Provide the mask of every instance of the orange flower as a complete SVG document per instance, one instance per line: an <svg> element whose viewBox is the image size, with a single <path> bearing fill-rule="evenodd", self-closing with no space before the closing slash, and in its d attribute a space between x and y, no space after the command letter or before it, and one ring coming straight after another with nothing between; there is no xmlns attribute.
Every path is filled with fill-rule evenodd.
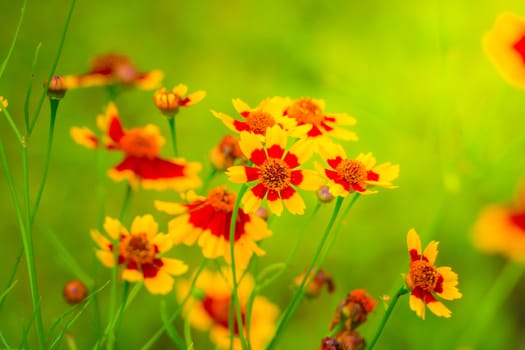
<svg viewBox="0 0 525 350"><path fill-rule="evenodd" d="M425 318L425 304L435 315L447 318L451 316L451 311L435 298L434 294L446 300L452 300L461 298L462 296L457 287L458 281L458 275L454 273L450 267L436 267L434 266L438 251L438 242L434 241L430 242L422 253L421 250L421 241L416 231L412 228L408 233L407 238L407 242L410 258L409 272L406 276L405 280L407 286L411 291L409 303L410 307L417 315L423 319Z"/></svg>
<svg viewBox="0 0 525 350"><path fill-rule="evenodd" d="M121 85L126 86L135 87L146 90L152 89L158 86L163 77L163 73L159 70L155 70L147 73L139 72L129 58L123 55L115 54L111 54L102 55L94 58L91 65L89 72L81 75L69 75L63 77L65 85L68 89L75 88L101 86Z"/></svg>
<svg viewBox="0 0 525 350"><path fill-rule="evenodd" d="M210 153L210 160L215 168L220 171L223 171L232 166L233 166L236 160L245 160L239 145L239 141L236 137L229 135L224 136L216 147L214 147Z"/></svg>
<svg viewBox="0 0 525 350"><path fill-rule="evenodd" d="M104 228L110 240L96 230L91 231L92 237L99 247L96 253L103 265L110 268L115 266L115 257L113 252L116 240L120 241L118 248L118 265L124 266L121 275L122 279L131 282L143 281L146 288L151 294L166 294L172 290L174 282L173 277L187 272L187 267L181 260L158 256L172 248L172 243L169 236L158 232L158 225L150 214L140 217L136 217L132 223L130 233L118 220L107 217L104 224Z"/></svg>
<svg viewBox="0 0 525 350"><path fill-rule="evenodd" d="M197 175L200 170L200 163L188 163L183 159L164 159L159 157L160 149L165 142L156 126L150 124L145 127L125 130L121 123L116 106L111 103L108 107L105 115L99 117L97 121L99 127L105 134L103 141L107 150L117 150L124 153L124 159L117 165L109 170L109 176L116 181L126 180L134 187L140 185L146 189L164 190L168 188L181 191L200 186L200 180ZM100 147L101 141L89 128L81 128L73 127L70 134L77 143L89 148Z"/></svg>
<svg viewBox="0 0 525 350"><path fill-rule="evenodd" d="M312 155L312 149L303 141L298 141L286 152L287 137L286 132L277 125L267 129L265 147L253 133L242 132L240 138L240 146L244 155L253 163L254 167L248 166L234 166L229 168L226 174L233 183L254 183L241 199L246 211L253 214L258 208L265 197L270 211L277 215L281 215L283 208L283 203L291 214L304 214L305 203L294 187L310 190L316 190L322 185L322 181L313 171L296 169Z"/></svg>
<svg viewBox="0 0 525 350"><path fill-rule="evenodd" d="M473 228L473 237L474 245L481 251L488 253L499 253L513 260L521 262L525 262L525 206L515 206L515 207L500 205L491 205L482 210Z"/></svg>
<svg viewBox="0 0 525 350"><path fill-rule="evenodd" d="M232 282L230 269L223 269L221 273L204 270L198 277L196 284L197 292L194 292L184 309L186 316L190 318L191 325L199 330L209 332L210 339L215 344L217 349L230 349L230 329L229 325L232 295ZM250 326L248 338L251 350L262 350L273 335L279 311L277 307L264 297L257 295L254 299L249 322ZM249 297L255 285L253 278L250 274L245 274L240 281L238 287L238 293L244 327L247 321L246 307ZM189 291L190 283L188 281L177 284L177 295L179 300L183 299ZM242 349L239 337L239 328L235 322L234 331L233 349L238 350ZM193 296L200 295L198 299ZM243 331L247 332L245 327Z"/></svg>
<svg viewBox="0 0 525 350"><path fill-rule="evenodd" d="M178 111L180 107L187 108L201 101L206 95L205 91L201 90L185 96L187 93L187 86L183 84L179 84L172 89L172 91L168 91L164 88L161 88L154 93L153 100L155 105L163 114L169 117L173 117Z"/></svg>
<svg viewBox="0 0 525 350"><path fill-rule="evenodd" d="M344 125L347 126L353 125L357 122L354 118L342 113L333 114L328 114L324 112L325 106L325 101L308 98L302 98L294 100L287 98L281 100L283 110L282 114L297 121L297 125L310 125L311 127L306 136L311 140L326 141L326 137L333 137L344 140L351 141L357 141L358 137L355 133L339 127Z"/></svg>
<svg viewBox="0 0 525 350"><path fill-rule="evenodd" d="M232 192L227 191L225 187L221 186L210 191L207 198L199 197L190 199L190 203L184 204L155 201L155 205L157 209L173 215L183 214L175 218L169 222L169 232L175 244L183 243L187 245L192 245L197 241L202 250L204 257L212 259L223 256L227 263L231 265L230 244L230 226L236 195ZM255 214L248 214L239 209L235 230L234 249L236 264L243 269L247 266L253 254L260 256L266 254L257 244L257 242L272 235L267 226L266 222Z"/></svg>
<svg viewBox="0 0 525 350"><path fill-rule="evenodd" d="M350 332L356 329L361 324L367 320L367 315L373 311L376 305L376 301L363 289L357 289L348 293L346 297L338 306L330 326L330 330L334 329L338 324L344 323L344 331Z"/></svg>
<svg viewBox="0 0 525 350"><path fill-rule="evenodd" d="M486 53L504 79L509 83L520 88L525 88L525 19L511 13L502 13L497 19L491 31L486 34L483 40L483 45Z"/></svg>
<svg viewBox="0 0 525 350"><path fill-rule="evenodd" d="M305 296L310 298L314 298L319 296L325 286L329 294L335 292L335 285L333 280L331 276L327 274L322 270L317 271L311 271L308 277L310 281L305 290ZM304 272L294 279L294 285L299 288L304 278L306 273Z"/></svg>
<svg viewBox="0 0 525 350"><path fill-rule="evenodd" d="M328 169L318 166L318 170L323 173L328 180L329 192L334 196L341 196L345 197L349 193L358 192L365 194L376 193L376 191L369 189L377 186L391 189L396 187L390 182L397 178L399 174L399 166L387 162L376 166L376 159L371 153L358 155L356 159L349 159L341 145L329 142L319 146L319 152L331 169Z"/></svg>

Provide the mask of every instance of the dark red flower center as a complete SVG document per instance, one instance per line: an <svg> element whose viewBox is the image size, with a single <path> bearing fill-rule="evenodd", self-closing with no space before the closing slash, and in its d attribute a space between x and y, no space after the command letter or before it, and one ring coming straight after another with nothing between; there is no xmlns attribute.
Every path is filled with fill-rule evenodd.
<svg viewBox="0 0 525 350"><path fill-rule="evenodd" d="M210 191L208 197L208 202L217 210L221 210L227 212L232 212L235 203L236 197L235 193L231 192L228 192L224 186L221 186Z"/></svg>
<svg viewBox="0 0 525 350"><path fill-rule="evenodd" d="M155 246L151 244L145 232L131 235L125 237L121 243L119 248L121 257L128 263L132 262L138 265L149 264L153 263L156 252Z"/></svg>
<svg viewBox="0 0 525 350"><path fill-rule="evenodd" d="M525 35L524 35L513 45L513 49L519 54L523 62L525 63Z"/></svg>
<svg viewBox="0 0 525 350"><path fill-rule="evenodd" d="M160 146L157 140L156 135L149 133L143 128L136 128L126 132L120 140L120 147L126 154L138 157L146 157L150 159L155 158L158 154L160 150Z"/></svg>
<svg viewBox="0 0 525 350"><path fill-rule="evenodd" d="M350 159L343 159L340 163L336 168L337 172L342 179L351 184L358 185L359 187L363 187L366 185L367 175L367 171L365 165L361 162L356 160Z"/></svg>
<svg viewBox="0 0 525 350"><path fill-rule="evenodd" d="M246 122L252 131L257 134L265 134L268 127L275 125L275 120L271 114L263 111L256 110L250 112L246 118Z"/></svg>
<svg viewBox="0 0 525 350"><path fill-rule="evenodd" d="M298 124L311 124L319 126L324 120L324 114L320 106L310 99L300 99L295 101L291 106L287 108L286 113L288 116L297 120Z"/></svg>
<svg viewBox="0 0 525 350"><path fill-rule="evenodd" d="M291 171L289 166L283 160L274 158L268 158L262 165L260 168L260 174L259 178L262 184L268 189L279 191L283 190L285 188L289 187L291 178Z"/></svg>
<svg viewBox="0 0 525 350"><path fill-rule="evenodd" d="M415 260L410 263L409 272L411 280L413 284L412 288L418 287L424 290L428 291L432 291L436 288L438 280L440 275L434 266L431 265L428 261L424 260Z"/></svg>

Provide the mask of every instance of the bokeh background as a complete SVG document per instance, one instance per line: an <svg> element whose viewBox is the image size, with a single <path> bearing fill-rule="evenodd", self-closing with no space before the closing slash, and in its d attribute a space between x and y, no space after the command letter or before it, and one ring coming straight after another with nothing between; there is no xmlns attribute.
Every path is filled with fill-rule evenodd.
<svg viewBox="0 0 525 350"><path fill-rule="evenodd" d="M475 3L468 1L273 1L116 1L76 3L57 74L85 73L93 56L106 52L125 53L143 70L160 69L165 72L164 84L169 88L183 81L191 91L205 89L208 96L199 104L177 115L180 153L190 160L203 162L203 176L209 172L208 152L228 130L210 114L210 108L233 115L232 98L240 98L252 105L269 96L311 97L325 99L328 112L346 112L359 120L354 129L360 137L359 143L344 143L349 155L372 151L380 162L389 161L402 165L397 188L359 199L352 209L323 268L335 278L337 292L301 303L280 344L281 349L317 349L339 301L353 288L366 288L376 299L397 289L407 268L406 233L412 226L422 235L424 244L433 238L440 241L438 264L451 266L459 275L463 299L446 304L454 311L451 320L428 316L424 322L408 309L408 297L401 299L376 349L457 349L473 344L465 334L487 302L486 295L506 263L503 258L477 253L471 242L470 231L480 209L490 203L510 203L525 173L524 128L525 92L505 84L482 50L481 39L503 10L525 15L525 2L509 0ZM34 232L38 276L45 324L47 328L69 307L62 298L63 284L75 277L48 236L46 227L53 231L85 270L101 285L111 276L95 259L89 229L97 227L100 210L96 193L95 153L74 144L68 133L71 126L95 127L95 118L103 109L106 91L97 88L69 91L60 105L50 173ZM33 112L39 96L41 83L50 72L68 7L67 1L29 1L17 45L0 84L0 94L8 98L10 112L22 128L23 106L35 48L41 42L30 106ZM304 193L308 206L306 217L284 215L271 223L275 235L263 244L268 254L260 260L261 267L284 260L298 236L304 236L298 254L287 272L264 294L284 309L292 296L291 279L302 271L311 258L333 207L325 206L311 222L308 218L316 202L315 194ZM492 315L476 349L525 349L525 280L521 280L496 314ZM137 349L161 326L158 304L161 299L142 290L123 320L119 344L122 349ZM0 331L12 347L17 347L32 312L26 266L22 260L16 278L18 282L0 313ZM22 243L4 173L0 173L0 231L3 237L0 246L0 288L5 285ZM152 91L129 91L116 100L126 127L156 123L167 137L167 124L152 103ZM47 100L30 144L31 189L34 197L44 162L48 118ZM0 53L5 58L18 19L22 1L3 2ZM5 120L1 120L0 133L17 185L21 185L20 150ZM96 331L91 310L70 329L79 349L92 348ZM129 207L131 216L153 212L152 199L177 199L176 193L136 192ZM117 216L125 186L107 181L104 213ZM369 340L383 315L382 302L359 331ZM181 247L175 251L196 268L200 257L200 249ZM195 349L212 349L206 334L194 332ZM162 337L155 349L171 348L168 337ZM104 166L115 164L120 155L109 155ZM108 295L108 290L101 292L101 309ZM226 177L218 176L213 184L226 183ZM157 215L165 229L167 216ZM169 155L169 143L162 152Z"/></svg>

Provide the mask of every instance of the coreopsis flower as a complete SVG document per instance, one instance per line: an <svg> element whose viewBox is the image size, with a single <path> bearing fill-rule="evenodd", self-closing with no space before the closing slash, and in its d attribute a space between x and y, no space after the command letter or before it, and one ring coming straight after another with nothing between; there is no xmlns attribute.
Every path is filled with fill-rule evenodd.
<svg viewBox="0 0 525 350"><path fill-rule="evenodd" d="M97 230L92 230L91 235L99 248L96 252L98 259L108 268L114 267L116 263L114 249L118 244L118 265L122 266L121 279L131 282L143 281L146 288L151 294L166 294L172 290L174 282L173 276L177 276L186 272L188 268L181 260L160 256L172 248L172 241L168 235L158 232L158 225L151 215L145 215L141 217L137 216L133 221L129 231L116 219L106 217L103 227L108 237L104 236Z"/></svg>
<svg viewBox="0 0 525 350"><path fill-rule="evenodd" d="M309 126L297 127L297 121L282 116L282 110L279 98L269 98L262 101L256 108L252 108L240 99L233 99L233 105L235 109L243 119L239 120L235 119L230 116L220 112L212 111L213 115L218 118L231 130L239 133L244 131L253 133L262 141L264 141L264 137L268 128L278 125L290 135L296 137L304 136L309 129Z"/></svg>
<svg viewBox="0 0 525 350"><path fill-rule="evenodd" d="M310 125L311 127L307 134L307 138L313 141L324 142L330 137L334 137L340 139L350 141L356 141L358 138L355 133L340 127L341 126L350 126L356 123L355 119L343 113L331 113L329 114L325 112L325 102L322 100L307 98L302 98L293 100L289 98L284 98L280 101L283 115L296 120L298 125Z"/></svg>
<svg viewBox="0 0 525 350"><path fill-rule="evenodd" d="M199 163L187 163L183 158L173 159L164 159L159 156L160 150L165 142L164 138L160 136L160 132L157 126L149 124L144 127L138 127L127 130L122 126L116 106L110 102L104 115L98 117L97 124L104 134L102 141L88 128L72 127L71 134L75 142L88 148L98 148L103 143L107 150L120 151L124 154L124 159L114 167L109 170L108 174L113 180L118 181L126 180L135 188L139 185L146 189L164 190L169 188L180 191L198 187L201 182L197 175L201 167Z"/></svg>
<svg viewBox="0 0 525 350"><path fill-rule="evenodd" d="M410 258L409 271L405 278L407 287L411 291L409 301L410 308L421 318L425 319L425 304L435 315L447 318L451 316L451 311L436 299L435 295L447 300L461 299L462 295L457 288L458 280L458 275L454 273L450 267L436 267L435 262L438 252L438 242L432 240L422 253L420 238L415 230L411 229L408 233L407 238L407 242Z"/></svg>
<svg viewBox="0 0 525 350"><path fill-rule="evenodd" d="M525 262L525 206L494 205L488 206L481 211L473 228L473 241L475 246L481 251L487 253L499 253L513 260L521 262Z"/></svg>
<svg viewBox="0 0 525 350"><path fill-rule="evenodd" d="M7 108L8 104L7 98L6 100L3 96L0 96L0 112L2 111L2 107L5 108Z"/></svg>
<svg viewBox="0 0 525 350"><path fill-rule="evenodd" d="M317 350L364 350L366 345L365 339L360 336L359 332L355 331L345 331L340 334L336 336L329 337L325 337L322 339L320 348Z"/></svg>
<svg viewBox="0 0 525 350"><path fill-rule="evenodd" d="M337 308L330 326L330 330L334 329L337 326L342 323L344 324L343 331L349 332L354 330L361 324L367 320L367 315L373 311L376 305L376 301L363 289L357 289L348 293L345 299L339 304Z"/></svg>
<svg viewBox="0 0 525 350"><path fill-rule="evenodd" d="M88 289L82 281L78 280L71 280L66 283L64 287L63 292L64 297L69 304L77 304L83 301L87 297L88 293Z"/></svg>
<svg viewBox="0 0 525 350"><path fill-rule="evenodd" d="M326 288L329 293L333 293L335 290L335 285L333 280L331 276L326 273L322 270L315 271L311 271L308 277L310 281L305 289L305 296L312 298L318 297L321 293L324 287L326 286ZM304 271L303 273L294 279L294 286L298 288L301 284L306 274Z"/></svg>
<svg viewBox="0 0 525 350"><path fill-rule="evenodd" d="M242 349L239 337L240 332L236 319L233 327L229 326L232 297L232 282L230 269L223 269L223 272L214 272L207 270L202 271L195 284L197 291L191 294L194 296L199 294L200 298L191 297L184 309L185 317L189 317L191 325L197 329L209 333L209 337L218 349L230 349L230 327L234 332L233 349L237 350ZM278 307L264 297L257 295L254 300L251 313L249 335L246 330L247 316L246 309L249 297L254 287L253 277L249 274L245 274L239 282L238 289L239 301L243 323L243 331L250 344L250 350L262 350L273 335L279 311ZM177 283L177 295L179 300L183 299L189 291L190 281Z"/></svg>
<svg viewBox="0 0 525 350"><path fill-rule="evenodd" d="M172 117L178 112L180 107L187 108L201 101L206 95L205 91L201 90L192 93L186 96L188 88L183 84L179 84L169 91L165 88L161 88L154 93L153 100L155 105L165 116Z"/></svg>
<svg viewBox="0 0 525 350"><path fill-rule="evenodd" d="M183 243L190 246L197 242L202 249L203 256L212 259L222 256L231 265L230 238L230 232L233 209L236 197L235 193L227 190L223 185L210 191L207 198L203 197L191 198L187 204L155 201L156 209L178 216L169 222L169 233L175 244ZM266 253L257 244L257 242L272 235L268 228L266 222L255 214L247 214L244 210L239 209L235 227L234 243L235 264L244 269L248 264L253 254L260 256Z"/></svg>
<svg viewBox="0 0 525 350"><path fill-rule="evenodd" d="M212 164L216 169L220 171L224 171L228 168L234 165L237 160L243 161L245 158L243 155L239 145L239 140L236 136L229 135L224 136L216 147L214 147L210 153L210 160Z"/></svg>
<svg viewBox="0 0 525 350"><path fill-rule="evenodd" d="M483 39L483 45L486 53L501 75L508 83L521 88L525 88L525 19L514 14L510 13L501 13L498 17L491 31L486 34Z"/></svg>
<svg viewBox="0 0 525 350"><path fill-rule="evenodd" d="M140 72L129 58L123 55L111 53L95 57L91 64L90 70L86 74L64 76L64 82L66 87L70 89L77 88L99 86L105 86L120 85L128 87L135 87L146 90L155 89L163 78L163 72L159 70L155 70L148 72Z"/></svg>
<svg viewBox="0 0 525 350"><path fill-rule="evenodd" d="M67 90L63 77L59 76L53 76L50 83L48 87L47 94L50 99L60 100L64 97ZM44 87L47 86L47 81L44 82Z"/></svg>
<svg viewBox="0 0 525 350"><path fill-rule="evenodd" d="M391 182L397 178L399 174L399 166L391 164L390 162L376 165L376 159L371 153L365 154L360 154L354 159L349 159L341 145L332 143L325 143L319 146L320 155L324 158L330 169L323 168L318 166L319 171L328 179L328 185L330 193L335 196L346 196L350 193L357 192L364 194L377 193L372 187L397 188Z"/></svg>
<svg viewBox="0 0 525 350"><path fill-rule="evenodd" d="M266 198L269 210L277 215L281 215L284 205L291 214L303 214L305 206L303 199L297 192L295 187L308 190L317 190L323 182L314 171L298 169L312 154L312 149L305 141L299 141L293 144L290 149L286 152L287 140L287 133L277 125L267 129L266 136L266 142L264 146L256 135L246 132L241 132L240 141L240 147L244 155L252 162L254 166L234 166L229 168L226 174L233 183L249 183L251 187L247 190L242 199L245 211L252 213L258 209L262 201Z"/></svg>

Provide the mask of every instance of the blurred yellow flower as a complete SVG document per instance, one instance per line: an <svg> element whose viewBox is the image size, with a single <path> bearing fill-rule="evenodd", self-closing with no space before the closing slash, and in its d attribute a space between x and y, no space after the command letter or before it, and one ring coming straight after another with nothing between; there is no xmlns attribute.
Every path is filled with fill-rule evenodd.
<svg viewBox="0 0 525 350"><path fill-rule="evenodd" d="M7 99L6 99L2 96L0 96L0 111L2 111L2 105L5 109L8 105L8 103Z"/></svg>
<svg viewBox="0 0 525 350"><path fill-rule="evenodd" d="M483 45L486 53L499 72L508 83L521 88L525 88L525 19L511 13L501 13L498 17L491 31L486 34L483 39Z"/></svg>
<svg viewBox="0 0 525 350"><path fill-rule="evenodd" d="M407 238L407 242L410 258L409 271L405 279L407 287L411 292L409 302L410 307L417 315L423 319L425 318L425 304L435 315L447 318L451 316L451 311L435 298L434 293L445 300L452 300L461 298L462 296L457 287L458 281L458 275L454 273L450 267L435 267L435 262L438 252L438 242L432 240L422 253L420 238L415 230L411 229L408 233Z"/></svg>
<svg viewBox="0 0 525 350"><path fill-rule="evenodd" d="M231 336L229 325L232 295L232 282L230 269L224 269L219 272L205 270L199 275L195 285L197 290L192 296L184 308L185 317L189 317L192 326L202 331L209 332L210 339L215 345L217 349L231 349L238 350L242 349L239 337L239 329L237 323L232 327L234 333L233 346L230 347ZM257 295L254 299L249 322L249 334L246 335L247 313L247 306L250 294L255 286L253 278L250 274L245 274L240 281L238 286L239 304L240 302L245 335L248 340L252 350L262 350L273 335L279 311L278 307L264 297ZM177 296L179 300L183 299L189 291L190 285L189 280L177 284Z"/></svg>
<svg viewBox="0 0 525 350"><path fill-rule="evenodd" d="M201 90L197 91L186 96L188 87L183 84L179 84L170 91L164 88L161 88L155 92L153 99L155 106L165 115L172 118L178 111L180 107L189 107L201 101L206 95L205 91Z"/></svg>
<svg viewBox="0 0 525 350"><path fill-rule="evenodd" d="M115 257L114 252L115 242L120 241L118 248L118 265L125 267L121 272L121 279L131 282L143 281L146 288L151 294L166 294L172 290L174 281L172 276L177 276L186 272L188 268L183 262L177 259L158 256L172 248L172 242L169 236L158 232L158 225L151 215L141 216L137 216L133 221L129 232L118 220L109 217L105 218L104 229L110 239L103 235L97 230L91 230L92 237L99 247L96 254L103 265L110 268L115 266Z"/></svg>

